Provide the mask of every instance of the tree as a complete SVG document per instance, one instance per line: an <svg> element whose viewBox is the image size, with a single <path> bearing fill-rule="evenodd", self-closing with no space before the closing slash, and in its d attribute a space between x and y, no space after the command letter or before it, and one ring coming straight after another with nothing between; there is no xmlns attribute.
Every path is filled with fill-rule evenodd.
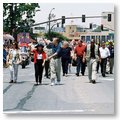
<svg viewBox="0 0 120 120"><path fill-rule="evenodd" d="M52 38L56 37L60 39L62 42L62 40L66 40L67 42L68 38L59 33L55 32L50 32L50 37ZM46 33L44 34L45 38L50 39L49 37L49 33Z"/></svg>
<svg viewBox="0 0 120 120"><path fill-rule="evenodd" d="M36 9L41 7L39 5L38 3L3 3L3 28L4 32L7 32L11 34L11 35L15 35L20 32L31 32L30 29L31 31L30 27L34 22L35 24L35 20L33 19L34 15L35 17Z"/></svg>

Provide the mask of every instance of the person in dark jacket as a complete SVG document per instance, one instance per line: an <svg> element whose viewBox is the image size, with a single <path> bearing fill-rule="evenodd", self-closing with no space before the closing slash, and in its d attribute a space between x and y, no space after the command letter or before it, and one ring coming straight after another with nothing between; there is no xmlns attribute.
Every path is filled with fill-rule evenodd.
<svg viewBox="0 0 120 120"><path fill-rule="evenodd" d="M62 66L63 72L63 76L67 76L68 72L68 66L71 60L71 50L72 50L69 46L68 42L66 41L62 43L64 44L63 45L60 52L61 52L61 56Z"/></svg>
<svg viewBox="0 0 120 120"><path fill-rule="evenodd" d="M110 74L113 74L113 70L114 62L114 47L112 42L109 42L109 47L108 48L110 52L109 62L110 70Z"/></svg>
<svg viewBox="0 0 120 120"><path fill-rule="evenodd" d="M7 53L5 47L7 46L3 45L3 64L4 68L6 65L6 61Z"/></svg>
<svg viewBox="0 0 120 120"><path fill-rule="evenodd" d="M41 85L42 81L43 69L46 57L46 54L43 50L44 45L42 44L38 44L35 49L32 50L32 51L34 54L34 60L35 74L36 84L34 85Z"/></svg>

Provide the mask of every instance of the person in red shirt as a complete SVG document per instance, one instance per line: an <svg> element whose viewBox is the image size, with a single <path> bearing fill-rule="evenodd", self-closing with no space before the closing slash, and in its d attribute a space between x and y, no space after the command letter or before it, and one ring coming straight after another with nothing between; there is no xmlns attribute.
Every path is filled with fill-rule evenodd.
<svg viewBox="0 0 120 120"><path fill-rule="evenodd" d="M79 76L80 70L82 67L82 63L85 62L85 50L86 46L82 44L84 43L83 42L81 39L79 42L78 40L78 45L76 46L74 51L77 64L76 73L77 76ZM82 75L84 75L82 71L81 70Z"/></svg>
<svg viewBox="0 0 120 120"><path fill-rule="evenodd" d="M36 84L34 85L41 85L42 81L43 69L46 57L46 53L43 51L44 45L42 44L38 44L35 49L32 50L32 51L34 54L34 60L35 74Z"/></svg>

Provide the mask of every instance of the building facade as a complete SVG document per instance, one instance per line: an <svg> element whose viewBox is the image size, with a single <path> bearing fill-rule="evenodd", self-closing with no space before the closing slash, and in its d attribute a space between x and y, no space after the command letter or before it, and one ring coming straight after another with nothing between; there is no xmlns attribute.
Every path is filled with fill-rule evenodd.
<svg viewBox="0 0 120 120"><path fill-rule="evenodd" d="M81 31L83 32L77 31L77 25L69 25L65 26L65 32L61 33L69 39L69 40L73 40L73 39L77 40L81 39L87 42L88 42L92 39L96 40L94 41L98 43L101 41L107 41L111 39L109 36L109 31L94 32L92 31Z"/></svg>
<svg viewBox="0 0 120 120"><path fill-rule="evenodd" d="M103 16L105 17L101 17L101 23L103 26L104 31L103 29L103 31L99 30L100 31L95 31L88 28L89 29L85 29L76 25L70 24L72 25L67 25L65 26L65 30L62 34L68 38L69 40L73 40L73 39L77 40L81 39L87 42L88 42L92 39L96 40L95 41L100 43L102 41L114 40L114 13L112 12L102 12L102 16ZM108 21L108 14L111 14L111 21ZM100 25L99 26L100 28ZM108 30L105 30L106 29Z"/></svg>

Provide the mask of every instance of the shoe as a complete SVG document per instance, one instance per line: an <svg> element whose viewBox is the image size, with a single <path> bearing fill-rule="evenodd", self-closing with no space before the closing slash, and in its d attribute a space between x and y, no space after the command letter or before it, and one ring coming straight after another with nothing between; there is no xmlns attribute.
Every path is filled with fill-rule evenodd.
<svg viewBox="0 0 120 120"><path fill-rule="evenodd" d="M76 76L79 76L79 73L76 73Z"/></svg>
<svg viewBox="0 0 120 120"><path fill-rule="evenodd" d="M109 74L107 71L106 74Z"/></svg>
<svg viewBox="0 0 120 120"><path fill-rule="evenodd" d="M52 82L50 85L53 86L56 84Z"/></svg>
<svg viewBox="0 0 120 120"><path fill-rule="evenodd" d="M39 81L38 85L42 85Z"/></svg>
<svg viewBox="0 0 120 120"><path fill-rule="evenodd" d="M57 82L56 85L60 85L60 82Z"/></svg>
<svg viewBox="0 0 120 120"><path fill-rule="evenodd" d="M12 80L8 83L13 83L13 80Z"/></svg>
<svg viewBox="0 0 120 120"><path fill-rule="evenodd" d="M92 80L90 80L89 83L92 83Z"/></svg>
<svg viewBox="0 0 120 120"><path fill-rule="evenodd" d="M63 76L65 76L65 73L63 73Z"/></svg>
<svg viewBox="0 0 120 120"><path fill-rule="evenodd" d="M103 77L106 77L105 74L102 74Z"/></svg>
<svg viewBox="0 0 120 120"><path fill-rule="evenodd" d="M110 74L113 74L111 71Z"/></svg>
<svg viewBox="0 0 120 120"><path fill-rule="evenodd" d="M80 73L82 74L83 77L84 75L84 73Z"/></svg>
<svg viewBox="0 0 120 120"><path fill-rule="evenodd" d="M47 76L45 77L49 79L49 76Z"/></svg>
<svg viewBox="0 0 120 120"><path fill-rule="evenodd" d="M38 83L37 83L35 84L34 85L34 86L38 86Z"/></svg>
<svg viewBox="0 0 120 120"><path fill-rule="evenodd" d="M95 84L97 82L94 80L92 80L92 83Z"/></svg>

